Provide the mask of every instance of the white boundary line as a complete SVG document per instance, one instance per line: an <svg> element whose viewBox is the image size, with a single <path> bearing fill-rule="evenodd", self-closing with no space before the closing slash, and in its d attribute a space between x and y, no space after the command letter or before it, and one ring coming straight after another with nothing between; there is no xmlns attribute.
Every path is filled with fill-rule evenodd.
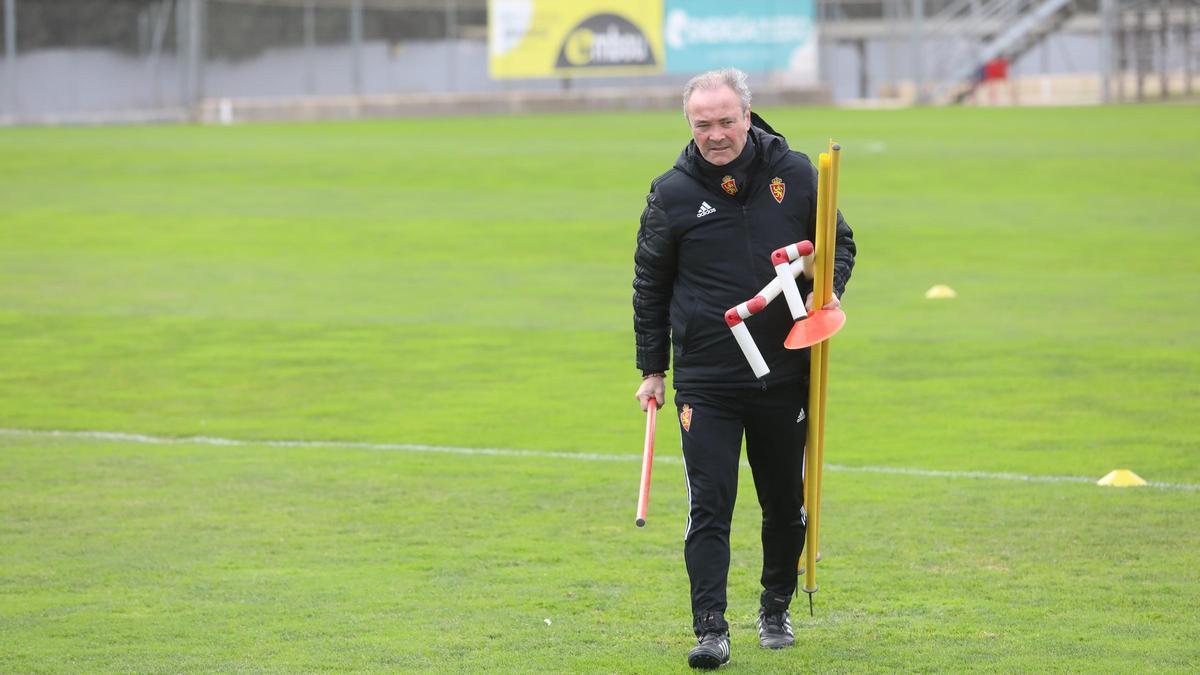
<svg viewBox="0 0 1200 675"><path fill-rule="evenodd" d="M123 432L44 430L0 428L0 436L27 436L41 438L57 438L136 443L151 445L200 445L238 447L260 446L286 448L335 448L486 456L529 457L589 461L636 462L641 460L641 454L606 454L499 448L481 448L394 443L285 440L248 440L201 436L181 437L167 437ZM1075 476L1030 475L1004 472L956 471L880 466L850 466L826 463L825 468L833 471L853 473L867 473L955 479L964 478L1041 483L1095 483L1095 479ZM1147 486L1169 490L1200 491L1200 484L1170 483L1150 481ZM657 456L656 463L681 464L680 459L672 456Z"/></svg>

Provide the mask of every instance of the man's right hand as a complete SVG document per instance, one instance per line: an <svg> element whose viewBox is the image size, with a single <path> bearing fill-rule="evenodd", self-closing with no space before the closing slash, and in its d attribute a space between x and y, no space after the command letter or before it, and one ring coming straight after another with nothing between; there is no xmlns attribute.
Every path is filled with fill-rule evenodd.
<svg viewBox="0 0 1200 675"><path fill-rule="evenodd" d="M647 411L651 400L655 400L656 408L661 408L665 402L665 393L664 376L660 374L653 374L644 378L635 395L643 412Z"/></svg>

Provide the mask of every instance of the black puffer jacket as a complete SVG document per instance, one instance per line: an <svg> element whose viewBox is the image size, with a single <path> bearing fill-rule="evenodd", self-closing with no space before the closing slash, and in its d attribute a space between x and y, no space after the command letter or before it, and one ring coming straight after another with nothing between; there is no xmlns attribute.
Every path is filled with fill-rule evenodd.
<svg viewBox="0 0 1200 675"><path fill-rule="evenodd" d="M782 346L793 321L782 296L746 323L772 372L757 380L724 320L725 311L752 297L776 276L769 257L775 249L802 240L814 240L817 172L806 155L795 151L755 114L749 136L756 152L743 204L701 173L701 158L694 141L687 145L672 169L653 181L637 237L633 302L638 366L644 373L666 371L670 364L669 345L673 343L675 388L763 387L807 378L808 350L790 351ZM835 291L841 298L854 266L856 250L852 231L838 212L834 278ZM777 201L769 186L776 177L784 183L783 198ZM801 277L804 296L812 289Z"/></svg>

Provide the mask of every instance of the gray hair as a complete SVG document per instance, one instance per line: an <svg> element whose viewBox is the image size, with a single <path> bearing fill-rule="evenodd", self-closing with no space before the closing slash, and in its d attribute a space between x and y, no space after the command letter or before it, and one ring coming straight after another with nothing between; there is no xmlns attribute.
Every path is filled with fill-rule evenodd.
<svg viewBox="0 0 1200 675"><path fill-rule="evenodd" d="M726 69L713 70L702 73L688 80L683 89L683 104L685 119L687 115L687 106L691 96L696 90L704 90L727 86L739 97L743 114L749 110L751 102L751 93L747 83L747 74L736 68L724 68Z"/></svg>

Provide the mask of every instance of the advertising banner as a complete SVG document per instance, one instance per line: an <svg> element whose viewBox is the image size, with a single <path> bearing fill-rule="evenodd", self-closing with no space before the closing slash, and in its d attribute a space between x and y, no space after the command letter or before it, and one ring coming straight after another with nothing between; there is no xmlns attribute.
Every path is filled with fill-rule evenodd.
<svg viewBox="0 0 1200 675"><path fill-rule="evenodd" d="M715 68L736 67L748 72L787 71L791 82L817 81L817 46L813 0L746 0L735 2L724 0L665 0L664 35L667 73L692 74Z"/></svg>
<svg viewBox="0 0 1200 675"><path fill-rule="evenodd" d="M662 39L663 4L661 0L488 0L488 32L489 72L492 78L564 77L656 74L664 71Z"/></svg>

